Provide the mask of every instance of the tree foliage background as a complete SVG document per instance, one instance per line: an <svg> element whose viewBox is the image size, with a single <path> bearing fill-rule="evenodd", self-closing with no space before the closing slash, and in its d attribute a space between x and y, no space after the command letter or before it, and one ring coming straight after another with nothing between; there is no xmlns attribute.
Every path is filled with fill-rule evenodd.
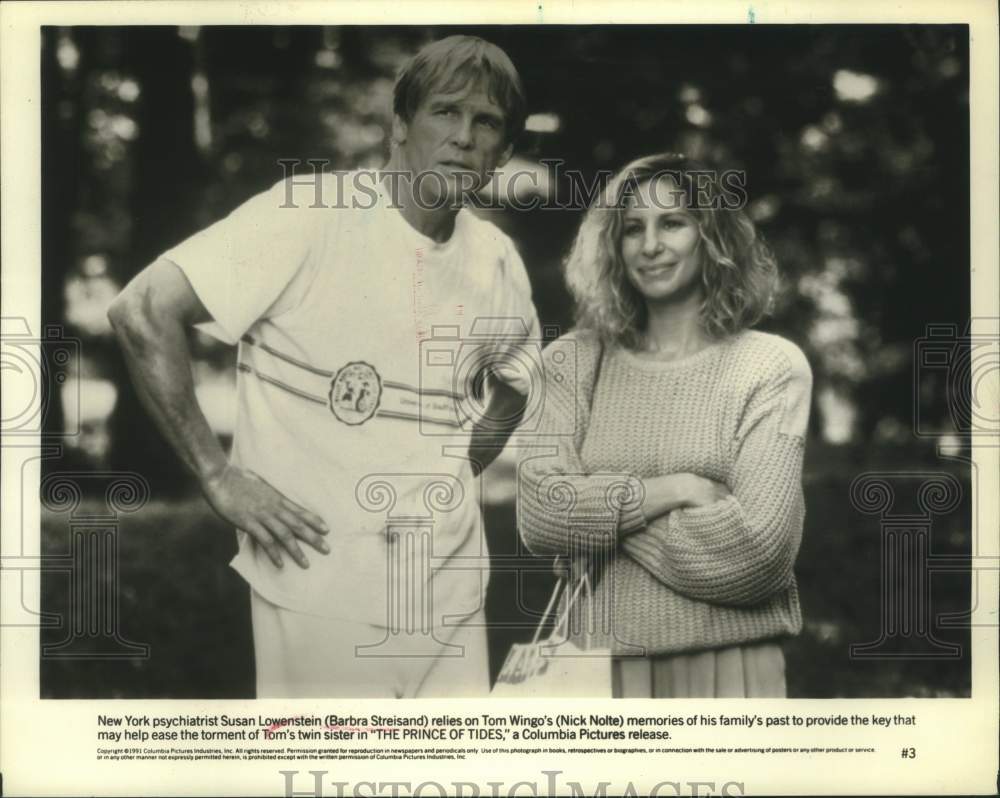
<svg viewBox="0 0 1000 798"><path fill-rule="evenodd" d="M968 30L963 26L801 26L512 26L455 30L445 27L161 27L45 28L42 49L43 317L83 340L78 401L53 394L49 425L79 421L83 430L53 468L135 470L151 480L154 504L122 531L124 619L134 639L155 638L157 655L146 663L43 663L43 692L53 695L247 695L252 688L252 662L241 585L225 568L231 539L207 512L191 483L139 407L103 315L114 292L159 253L283 177L279 158L320 159L331 169L379 166L386 156L393 76L402 62L426 42L456 32L479 34L504 48L521 71L536 122L515 147L517 163L536 168L557 158L589 180L638 156L662 150L682 151L726 168L746 169L751 214L779 256L786 288L769 327L802 345L817 379L806 476L809 516L799 567L807 629L789 648L789 686L798 695L960 695L969 690L968 658L947 662L858 663L849 659L846 645L878 637L878 525L849 506L847 486L855 475L869 469L935 467L969 477L960 459L944 459L913 431L917 421L941 431L954 455L967 451L944 374L914 370L914 350L931 323L964 329L969 317L969 173ZM490 217L514 237L529 269L542 322L569 327L573 314L559 271L583 208L559 211L505 212ZM197 335L193 341L200 402L223 438L230 428L233 352ZM934 544L954 552L968 551L968 501L939 523ZM487 515L492 550L514 551L510 502L497 500ZM497 574L489 598L494 621L516 617L515 581ZM968 606L969 579L954 574L936 585L935 601L957 610ZM162 601L203 616L198 633L183 631L162 612ZM65 546L65 519L48 515L44 543L53 551ZM498 625L491 638L494 668L519 631ZM522 600L543 603L548 584L541 576L526 580ZM51 606L64 600L65 586L49 577L44 595ZM959 642L968 638L961 629L940 634ZM198 661L178 677L175 664Z"/></svg>

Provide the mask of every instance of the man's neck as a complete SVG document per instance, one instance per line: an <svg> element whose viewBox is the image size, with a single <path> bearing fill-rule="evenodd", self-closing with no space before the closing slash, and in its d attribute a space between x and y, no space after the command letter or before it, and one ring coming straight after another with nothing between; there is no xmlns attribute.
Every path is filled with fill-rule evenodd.
<svg viewBox="0 0 1000 798"><path fill-rule="evenodd" d="M453 233L458 210L447 203L442 208L426 208L414 196L413 184L410 177L411 171L395 153L381 170L384 173L396 173L384 177L383 184L390 196L393 206L398 208L404 220L419 233L439 243L447 242Z"/></svg>

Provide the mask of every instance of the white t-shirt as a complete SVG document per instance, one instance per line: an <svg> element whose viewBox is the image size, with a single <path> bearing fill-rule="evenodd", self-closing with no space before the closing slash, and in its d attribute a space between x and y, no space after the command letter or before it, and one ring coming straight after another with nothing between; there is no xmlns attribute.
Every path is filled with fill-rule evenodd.
<svg viewBox="0 0 1000 798"><path fill-rule="evenodd" d="M239 551L231 564L260 594L276 604L302 612L355 619L381 626L439 625L446 616L463 616L478 610L485 598L488 562L476 481L466 458L476 394L469 379L478 367L509 355L521 363L537 349L524 343L538 337L538 322L525 269L509 237L463 208L448 241L439 244L413 230L370 176L352 173L323 176L321 206L316 209L314 186L281 182L161 256L180 267L215 321L205 329L226 342L238 343L238 409L231 461L254 472L290 498L320 515L330 528L328 556L302 544L312 567L303 570L286 555L284 568L278 569L247 534L238 530ZM497 371L523 393L528 391L525 367ZM352 191L353 180L369 187Z"/></svg>

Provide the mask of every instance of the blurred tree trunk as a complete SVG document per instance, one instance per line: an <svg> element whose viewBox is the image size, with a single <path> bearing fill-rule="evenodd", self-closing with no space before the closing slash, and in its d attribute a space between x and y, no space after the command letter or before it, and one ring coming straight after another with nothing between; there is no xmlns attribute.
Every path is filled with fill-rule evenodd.
<svg viewBox="0 0 1000 798"><path fill-rule="evenodd" d="M207 180L195 146L193 130L194 101L191 88L193 59L191 43L181 38L175 27L145 27L125 29L126 63L133 64L141 93L137 116L139 135L135 148L132 205L133 222L130 273L118 275L123 283L155 259L157 255L193 231L195 198ZM127 373L120 351L115 349L112 371L118 390L117 402L110 423L112 440L110 460L113 468L138 472L149 479L157 495L176 493L192 488L192 479L141 405Z"/></svg>
<svg viewBox="0 0 1000 798"><path fill-rule="evenodd" d="M51 25L42 28L41 99L41 176L43 197L41 223L41 322L44 328L50 325L61 325L64 317L64 285L73 257L72 215L76 202L80 180L80 162L81 156L79 91L76 87L85 64L80 61L74 74L68 75L61 69L57 57L59 30ZM57 385L43 379L44 432L60 435L65 428L61 393ZM87 49L78 41L83 58ZM44 330L32 330L33 334L41 336Z"/></svg>

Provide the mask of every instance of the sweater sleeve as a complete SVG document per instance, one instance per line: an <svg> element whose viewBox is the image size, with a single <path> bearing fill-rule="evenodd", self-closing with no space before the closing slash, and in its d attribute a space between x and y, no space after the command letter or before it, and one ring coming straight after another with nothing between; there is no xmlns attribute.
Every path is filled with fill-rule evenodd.
<svg viewBox="0 0 1000 798"><path fill-rule="evenodd" d="M622 540L623 551L670 588L691 598L723 605L753 605L790 586L804 519L804 502L801 479L804 444L810 403L812 378L808 363L798 348L786 343L788 348L771 378L759 381L746 402L731 444L733 459L729 482L732 495L710 505L676 510L654 520L646 528Z"/></svg>
<svg viewBox="0 0 1000 798"><path fill-rule="evenodd" d="M641 508L643 493L642 482L628 473L589 473L580 456L580 451L590 419L590 410L601 347L596 338L582 334L578 336L564 336L547 347L542 356L544 392L531 444L538 451L522 460L518 469L517 511L520 534L529 550L536 554L560 554L572 556L586 552L611 552L616 546L620 535L642 528L644 521Z"/></svg>

